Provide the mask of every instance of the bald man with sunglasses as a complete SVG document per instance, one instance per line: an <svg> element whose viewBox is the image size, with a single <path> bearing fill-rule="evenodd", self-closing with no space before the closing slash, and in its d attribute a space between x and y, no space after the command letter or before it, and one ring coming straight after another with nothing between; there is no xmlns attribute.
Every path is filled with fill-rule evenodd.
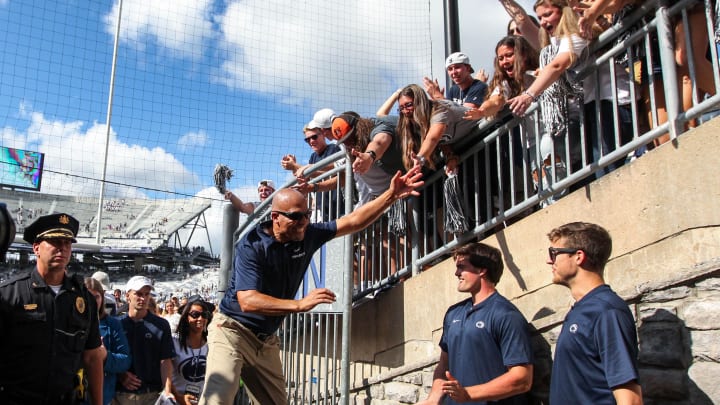
<svg viewBox="0 0 720 405"><path fill-rule="evenodd" d="M277 192L272 205L270 221L260 224L244 236L235 247L232 276L215 318L209 329L208 343L209 347L205 384L200 404L231 404L238 389L238 382L241 376L250 396L259 404L286 404L287 400L279 350L279 339L276 332L287 314L309 311L320 304L329 304L335 301L335 292L325 288L316 288L300 299L294 298L314 252L331 239L360 231L371 224L396 201L411 195L419 195L416 189L424 184L417 166L401 176L400 171L395 175L388 190L379 197L335 221L310 224L306 197L294 189L284 189Z"/></svg>

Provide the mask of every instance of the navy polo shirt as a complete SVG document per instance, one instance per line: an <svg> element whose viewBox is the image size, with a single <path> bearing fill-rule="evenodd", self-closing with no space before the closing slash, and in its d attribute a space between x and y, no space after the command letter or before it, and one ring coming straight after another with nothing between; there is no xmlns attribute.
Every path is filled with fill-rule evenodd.
<svg viewBox="0 0 720 405"><path fill-rule="evenodd" d="M327 221L339 217L338 212L338 198L337 192L335 189L325 192L315 193L319 201L316 202L316 206L322 208L323 221ZM310 155L309 163L314 164L340 151L341 149L337 144L329 143L321 154L314 152ZM341 194L339 207L341 214L344 209L344 200Z"/></svg>
<svg viewBox="0 0 720 405"><path fill-rule="evenodd" d="M135 374L142 382L142 386L135 391L129 391L118 383L118 391L143 393L148 392L160 392L164 387L161 376L161 360L174 358L175 355L170 326L167 320L150 312L141 320L135 321L126 314L119 317L129 344L132 360L129 371Z"/></svg>
<svg viewBox="0 0 720 405"><path fill-rule="evenodd" d="M518 365L531 364L533 360L528 323L516 307L499 293L495 292L474 307L470 298L450 307L446 313L443 325L443 334L440 341L440 347L448 356L450 373L465 387L485 383L507 372L508 367ZM526 394L522 394L493 402L493 404L527 404ZM452 399L446 398L444 404L456 404ZM481 401L469 404L487 404Z"/></svg>
<svg viewBox="0 0 720 405"><path fill-rule="evenodd" d="M638 349L635 323L627 304L606 284L594 289L577 302L566 316L561 332L558 338L553 366L550 393L550 404L590 404L599 405L616 403L612 393L612 388L638 379L637 365Z"/></svg>
<svg viewBox="0 0 720 405"><path fill-rule="evenodd" d="M237 299L237 291L254 290L270 296L282 299L293 299L301 283L315 251L328 241L335 237L337 229L336 221L309 224L303 241L280 243L264 230L272 227L269 221L259 225L244 236L236 245L233 263L233 272L224 296L219 307L221 312L241 323L256 333L273 334L282 323L284 316L269 316L242 312Z"/></svg>
<svg viewBox="0 0 720 405"><path fill-rule="evenodd" d="M469 88L465 91L461 90L455 83L448 89L446 98L453 101L458 104L461 105L465 103L470 103L474 104L478 107L483 103L487 90L487 84L475 78Z"/></svg>

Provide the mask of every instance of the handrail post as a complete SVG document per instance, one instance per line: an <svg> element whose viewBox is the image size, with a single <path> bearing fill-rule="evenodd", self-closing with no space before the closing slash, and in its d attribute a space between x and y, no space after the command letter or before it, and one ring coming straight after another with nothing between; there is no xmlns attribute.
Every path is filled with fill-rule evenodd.
<svg viewBox="0 0 720 405"><path fill-rule="evenodd" d="M671 140L675 140L680 132L678 120L678 116L681 111L679 94L678 89L677 70L675 58L673 28L668 13L667 1L662 1L656 12L658 43L662 68L663 83L665 94L665 104L668 120L669 128L669 132Z"/></svg>

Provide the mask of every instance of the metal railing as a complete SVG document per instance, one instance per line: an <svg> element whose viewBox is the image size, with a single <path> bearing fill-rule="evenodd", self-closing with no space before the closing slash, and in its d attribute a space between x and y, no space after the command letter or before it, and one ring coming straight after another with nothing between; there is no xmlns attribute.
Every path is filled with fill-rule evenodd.
<svg viewBox="0 0 720 405"><path fill-rule="evenodd" d="M611 91L609 99L581 110L577 125L565 131L562 147L552 147L546 160L541 152L549 140L543 138L539 107L534 104L522 118L506 112L493 120L481 122L476 130L453 147L460 158L459 181L469 230L452 235L444 230L445 205L443 187L445 176L442 170L427 175L420 197L405 200L398 211L386 214L374 224L347 241L343 267L346 275L344 293L358 305L402 280L449 256L453 248L472 240L479 240L544 206L640 156L653 147L654 141L668 134L673 142L704 114L720 107L720 72L710 0L704 0L709 44L708 55L713 67L714 94L703 98L696 85L692 90L692 106L682 112L673 39L673 24L681 20L687 28L689 9L701 3L695 0L680 0L671 5L661 0L651 0L604 33L590 45L590 60L577 76L586 80L608 80ZM290 403L347 403L349 386L349 333L351 306L349 300L340 312L298 314L288 317L280 331ZM347 179L343 188L339 183L335 192L345 195L346 205L335 211L349 213L352 208L352 175L348 162L311 181L342 175ZM692 83L696 82L696 69L690 34L686 28L687 70ZM346 158L344 150L314 165L308 173ZM234 234L235 239L258 222L259 214L253 214ZM628 83L629 103L620 104L619 99L622 83ZM262 212L271 203L269 198L255 212ZM667 111L667 120L662 122L659 110ZM597 129L591 132L587 124L594 122ZM652 67L659 67L661 74L653 74ZM320 214L324 206L313 207Z"/></svg>

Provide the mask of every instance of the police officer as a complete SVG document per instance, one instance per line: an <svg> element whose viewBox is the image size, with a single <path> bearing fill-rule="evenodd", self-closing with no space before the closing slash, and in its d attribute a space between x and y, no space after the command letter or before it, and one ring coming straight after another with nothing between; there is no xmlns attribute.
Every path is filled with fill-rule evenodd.
<svg viewBox="0 0 720 405"><path fill-rule="evenodd" d="M28 273L15 276L0 285L0 404L9 405L35 404L64 405L74 403L75 375L82 366L88 379L91 403L97 405L102 404L103 363L106 353L99 335L98 317L95 301L85 287L81 276L67 276L67 265L71 257L71 243L76 242L75 238L79 225L76 219L66 214L56 214L41 217L25 229L23 238L31 244L37 259L36 268Z"/></svg>

